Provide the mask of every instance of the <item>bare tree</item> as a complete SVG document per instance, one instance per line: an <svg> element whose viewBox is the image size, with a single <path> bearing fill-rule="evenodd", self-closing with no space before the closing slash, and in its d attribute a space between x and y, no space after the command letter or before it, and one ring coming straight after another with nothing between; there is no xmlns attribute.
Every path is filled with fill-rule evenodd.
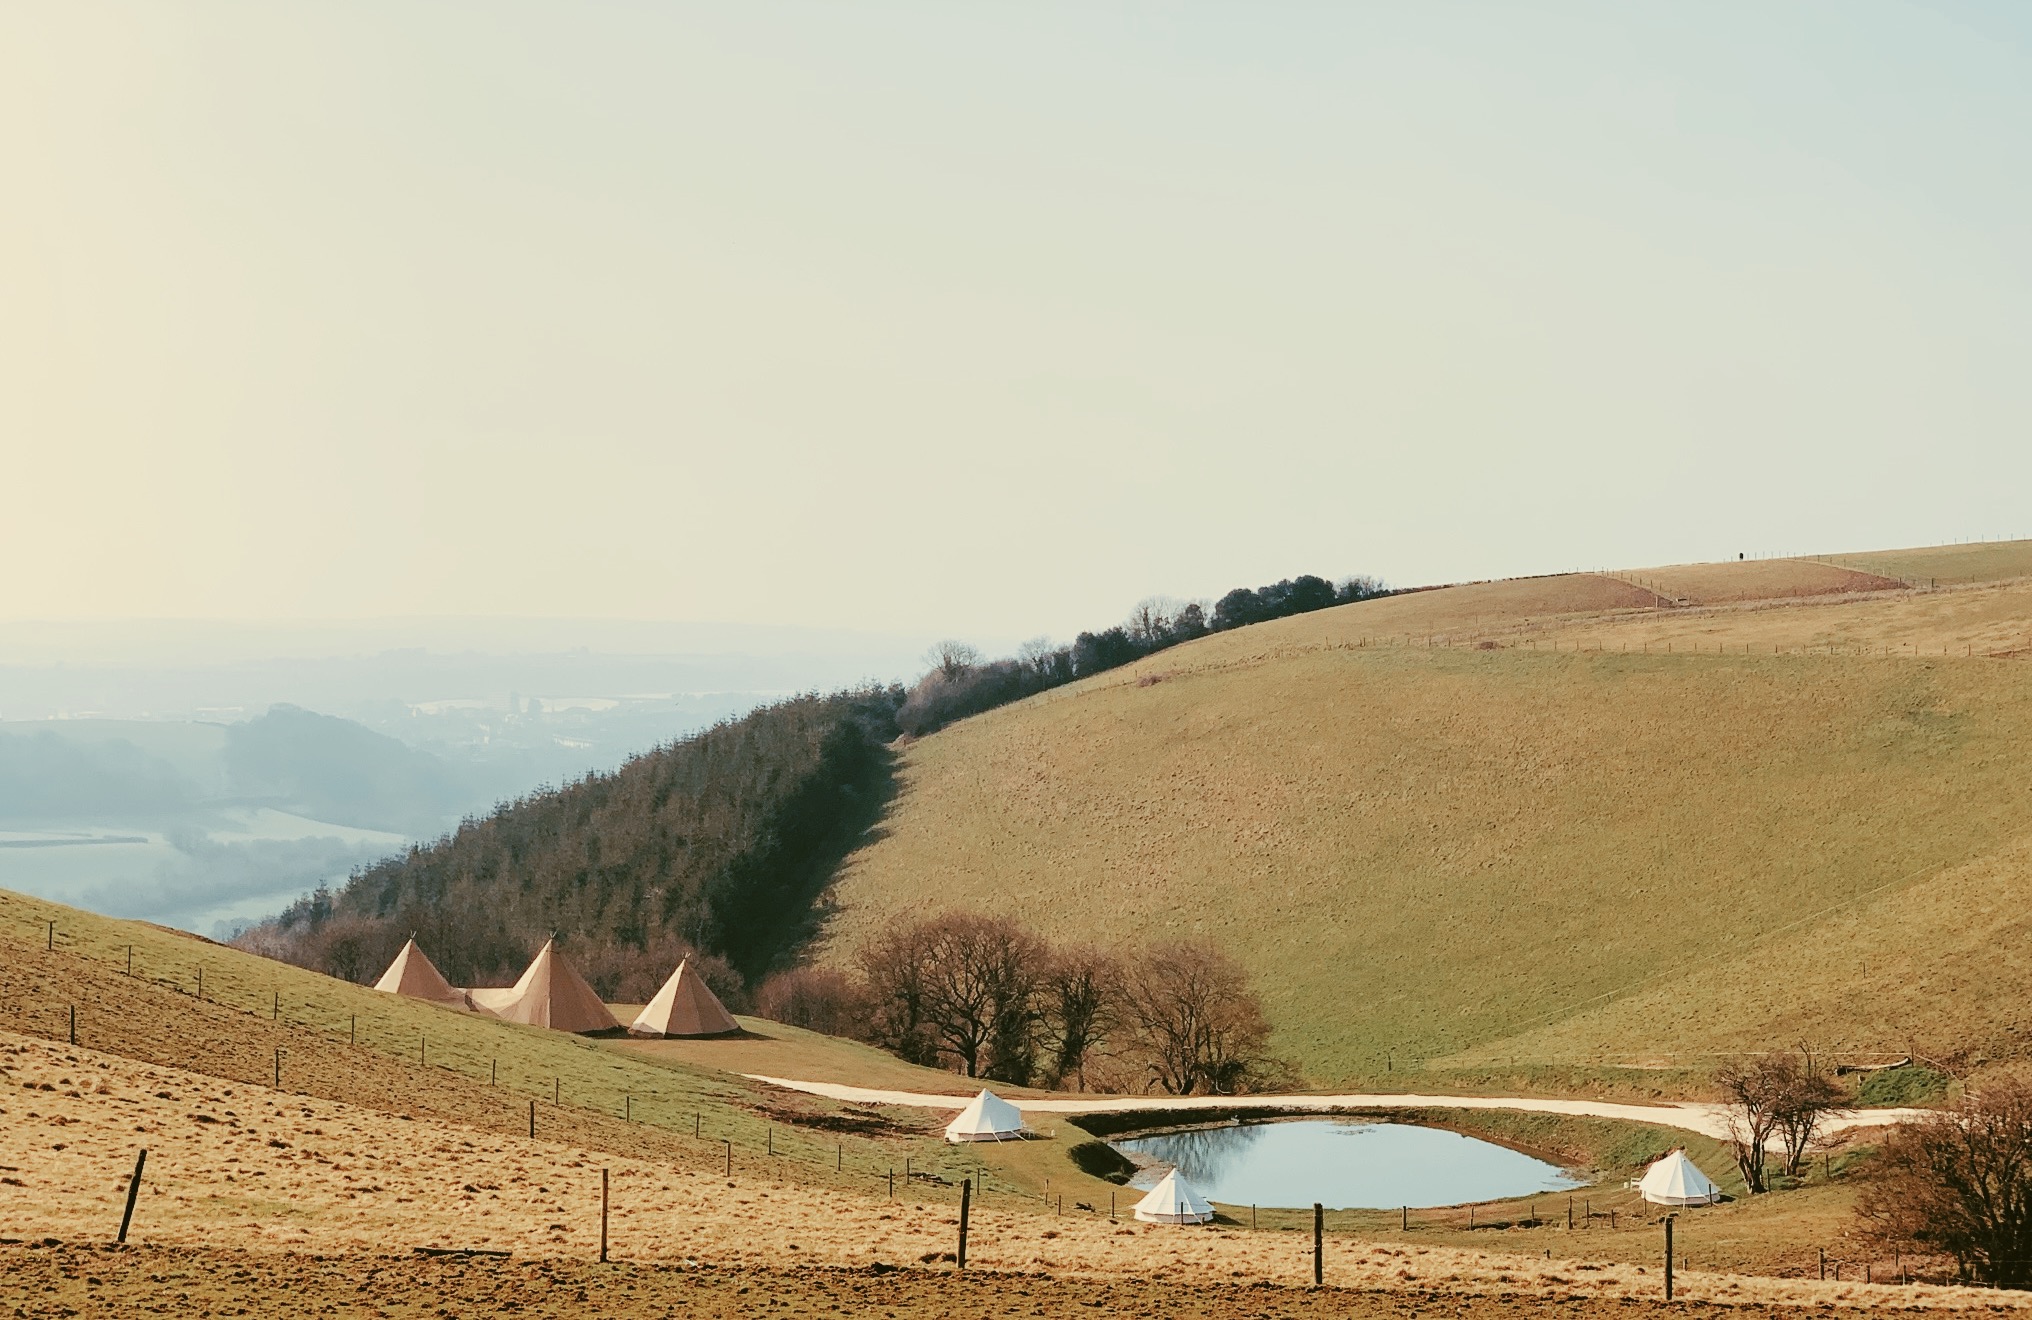
<svg viewBox="0 0 2032 1320"><path fill-rule="evenodd" d="M1138 603L1132 610L1124 626L1129 635L1147 650L1160 648L1170 642L1172 631L1172 620L1179 610L1179 602L1167 597L1153 596Z"/></svg>
<svg viewBox="0 0 2032 1320"><path fill-rule="evenodd" d="M1088 1063L1106 1047L1119 1019L1122 969L1115 957L1098 949L1082 948L1062 951L1052 958L1041 980L1041 1022L1048 1059L1048 1079L1054 1087L1085 1090Z"/></svg>
<svg viewBox="0 0 2032 1320"><path fill-rule="evenodd" d="M926 1042L938 1053L948 1056L967 1074L1026 1084L1035 1066L1039 982L1050 955L1041 941L1011 920L952 912L908 927L869 947L863 959L880 1024L878 1042L920 1061Z"/></svg>
<svg viewBox="0 0 2032 1320"><path fill-rule="evenodd" d="M2032 1288L2032 1088L2012 1078L1989 1085L1955 1109L1894 1130L1882 1148L1875 1175L1865 1186L1858 1212L1888 1241L1914 1251L1938 1253L1954 1259L1962 1282L1974 1279L2006 1288Z"/></svg>
<svg viewBox="0 0 2032 1320"><path fill-rule="evenodd" d="M1753 1194L1767 1191L1767 1150L1778 1129L1790 1081L1790 1056L1767 1056L1727 1063L1716 1072L1714 1080L1724 1099L1729 1135L1736 1161L1747 1188Z"/></svg>
<svg viewBox="0 0 2032 1320"><path fill-rule="evenodd" d="M867 990L843 972L828 968L801 967L774 974L764 981L755 994L758 1014L770 1020L830 1035L852 1037L866 1034L869 1009Z"/></svg>
<svg viewBox="0 0 2032 1320"><path fill-rule="evenodd" d="M978 649L970 644L954 639L946 639L935 644L926 654L926 660L949 681L959 679L981 662L981 654Z"/></svg>
<svg viewBox="0 0 2032 1320"><path fill-rule="evenodd" d="M1057 649L1048 636L1040 636L1025 641L1020 645L1017 656L1019 664L1027 671L1035 675L1043 675L1049 671L1052 655Z"/></svg>
<svg viewBox="0 0 2032 1320"><path fill-rule="evenodd" d="M894 929L866 943L858 956L868 993L868 1017L862 1030L854 1034L911 1062L931 1066L938 1062L938 1042L929 1022L924 972L925 928L921 923Z"/></svg>
<svg viewBox="0 0 2032 1320"><path fill-rule="evenodd" d="M1270 1029L1243 967L1206 941L1183 941L1155 945L1143 951L1126 975L1123 1003L1145 1057L1151 1083L1172 1094L1214 1093L1231 1094L1246 1088L1271 1062L1265 1052Z"/></svg>
<svg viewBox="0 0 2032 1320"><path fill-rule="evenodd" d="M1839 1110L1845 1097L1841 1089L1808 1047L1802 1044L1799 1057L1781 1056L1771 1061L1779 1084L1776 1108L1776 1130L1785 1151L1785 1168L1788 1175L1797 1178L1814 1139L1828 1117Z"/></svg>

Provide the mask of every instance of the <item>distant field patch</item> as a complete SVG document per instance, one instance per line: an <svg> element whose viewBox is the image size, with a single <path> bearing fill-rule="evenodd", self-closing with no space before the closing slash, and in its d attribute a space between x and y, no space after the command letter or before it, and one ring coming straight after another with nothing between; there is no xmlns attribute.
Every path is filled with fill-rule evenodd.
<svg viewBox="0 0 2032 1320"><path fill-rule="evenodd" d="M1897 579L1870 572L1802 559L1770 559L1683 565L1637 570L1623 576L1673 601L1697 605L1773 600L1899 589L1906 585Z"/></svg>
<svg viewBox="0 0 2032 1320"><path fill-rule="evenodd" d="M1989 582L2032 576L2032 540L2017 540L1821 556L1826 560L1861 571L1942 584Z"/></svg>

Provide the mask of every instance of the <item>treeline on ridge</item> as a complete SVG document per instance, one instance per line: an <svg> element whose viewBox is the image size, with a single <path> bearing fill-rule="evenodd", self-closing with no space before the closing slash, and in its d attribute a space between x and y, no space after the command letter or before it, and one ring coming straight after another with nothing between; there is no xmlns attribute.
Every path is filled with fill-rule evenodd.
<svg viewBox="0 0 2032 1320"><path fill-rule="evenodd" d="M746 989L813 934L835 866L875 822L892 791L891 752L903 690L894 686L786 699L633 758L618 769L503 803L486 817L466 820L453 834L357 872L337 892L320 888L234 943L356 982L377 975L413 933L450 981L466 985L509 984L544 938L554 934L598 991L614 1003L646 1001L681 956L698 954L710 985L740 1005Z"/></svg>
<svg viewBox="0 0 2032 1320"><path fill-rule="evenodd" d="M1016 657L985 661L974 648L957 641L941 642L932 653L933 668L914 686L896 718L902 731L913 736L925 735L957 720L1126 664L1156 652L1212 633L1390 594L1378 579L1359 575L1335 583L1309 573L1257 588L1234 588L1210 605L1151 598L1138 605L1125 622L1097 632L1080 632L1070 645L1057 645L1044 638L1025 643Z"/></svg>

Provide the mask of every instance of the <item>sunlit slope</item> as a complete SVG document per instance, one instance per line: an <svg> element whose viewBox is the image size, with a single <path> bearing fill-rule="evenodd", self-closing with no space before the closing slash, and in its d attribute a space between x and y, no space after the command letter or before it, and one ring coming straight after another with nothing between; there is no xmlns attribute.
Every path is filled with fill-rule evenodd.
<svg viewBox="0 0 2032 1320"><path fill-rule="evenodd" d="M1670 1039L1686 1049L1730 1035L1731 984L1783 985L1792 972L1782 954L1732 962L1764 930L1986 857L2032 834L2026 751L2032 737L2032 685L2015 662L1832 655L1645 654L1363 645L1362 605L1239 631L1153 657L1126 674L967 721L907 749L900 795L880 840L852 859L839 888L834 957L895 916L951 906L1014 912L1062 939L1210 935L1246 960L1261 979L1282 1047L1318 1080L1381 1072L1387 1058L1441 1058L1568 1018L1669 968L1715 985L1700 1002L1709 1021L1671 1023ZM1829 1032L1861 1032L1872 967L1825 953L1817 1005L1794 1018ZM1653 1051L1663 1029L1635 1015L1558 1048L1621 1059ZM1979 937L1949 921L1931 929L1942 953L1967 951ZM2032 975L2005 968L1997 993L2032 993Z"/></svg>
<svg viewBox="0 0 2032 1320"><path fill-rule="evenodd" d="M1760 925L1695 969L1667 967L1579 1014L1563 1013L1541 1027L1469 1052L1452 1062L1472 1066L1499 1064L1506 1058L1582 1062L1625 1056L1640 1064L1709 1067L1708 1051L1764 1049L1776 1042L1810 1042L1822 1049L1950 1059L1959 1071L2026 1057L2032 1048L2032 838L2023 836L1964 865L1916 874L1834 912L1763 910Z"/></svg>
<svg viewBox="0 0 2032 1320"><path fill-rule="evenodd" d="M1572 618L1530 634L1540 645L1614 651L1717 649L1758 653L1827 651L1915 656L2008 656L2032 649L2032 581L1911 592L1900 591L1771 605L1654 611L1645 614Z"/></svg>
<svg viewBox="0 0 2032 1320"><path fill-rule="evenodd" d="M866 1168L919 1141L914 1131L871 1135L831 1122L831 1102L784 1099L725 1072L608 1043L458 1012L376 991L147 924L115 920L0 889L0 1029L66 1041L74 1009L79 1044L124 1057L266 1087L274 1084L278 1059L283 1089L394 1112L427 1115L490 1131L525 1132L529 1102L535 1100L538 1135L613 1148L652 1148L671 1161L717 1167L728 1142L739 1159L771 1152L778 1178L817 1177L858 1152Z"/></svg>
<svg viewBox="0 0 2032 1320"><path fill-rule="evenodd" d="M2032 540L1976 542L1967 544L1829 555L1827 561L1862 571L1888 575L1915 583L1947 585L1997 581L2032 576Z"/></svg>

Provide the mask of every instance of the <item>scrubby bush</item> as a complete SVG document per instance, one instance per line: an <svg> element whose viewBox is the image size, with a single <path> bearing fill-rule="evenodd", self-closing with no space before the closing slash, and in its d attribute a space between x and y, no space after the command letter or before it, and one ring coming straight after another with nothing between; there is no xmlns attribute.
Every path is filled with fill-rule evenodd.
<svg viewBox="0 0 2032 1320"><path fill-rule="evenodd" d="M2012 1288L2032 1288L2032 1087L2018 1079L1999 1079L1964 1099L1957 1108L1894 1130L1884 1146L1859 1204L1859 1213L1880 1237L1908 1252L1934 1254L1953 1260L1959 1279Z"/></svg>
<svg viewBox="0 0 2032 1320"><path fill-rule="evenodd" d="M758 1014L770 1020L834 1036L852 1037L864 1034L868 1008L867 996L862 986L847 974L833 969L802 967L778 973L765 980L754 995Z"/></svg>

